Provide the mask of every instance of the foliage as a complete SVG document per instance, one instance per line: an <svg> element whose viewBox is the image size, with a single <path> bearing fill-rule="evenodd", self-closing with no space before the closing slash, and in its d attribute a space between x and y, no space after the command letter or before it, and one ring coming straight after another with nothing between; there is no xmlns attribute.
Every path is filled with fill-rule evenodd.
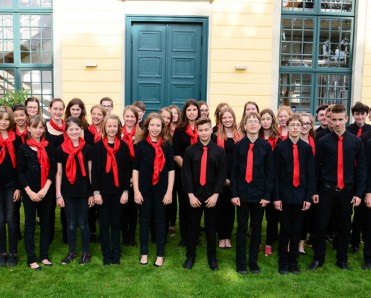
<svg viewBox="0 0 371 298"><path fill-rule="evenodd" d="M0 97L0 106L7 106L11 107L16 104L24 104L25 101L27 97L29 97L30 92L29 91L24 89L20 90L14 89L16 90L11 90L7 91L4 95Z"/></svg>

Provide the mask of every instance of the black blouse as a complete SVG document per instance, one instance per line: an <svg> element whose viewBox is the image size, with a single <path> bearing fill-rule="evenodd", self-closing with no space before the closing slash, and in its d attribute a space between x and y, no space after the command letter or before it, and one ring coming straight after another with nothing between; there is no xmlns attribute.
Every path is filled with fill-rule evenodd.
<svg viewBox="0 0 371 298"><path fill-rule="evenodd" d="M18 187L17 182L16 184L17 178L17 172L16 168L13 168L13 165L8 151L7 149L5 157L3 161L0 165L0 188L5 187ZM17 134L14 141L12 142L14 147L14 152L16 156L17 154L18 147L22 144L22 139Z"/></svg>

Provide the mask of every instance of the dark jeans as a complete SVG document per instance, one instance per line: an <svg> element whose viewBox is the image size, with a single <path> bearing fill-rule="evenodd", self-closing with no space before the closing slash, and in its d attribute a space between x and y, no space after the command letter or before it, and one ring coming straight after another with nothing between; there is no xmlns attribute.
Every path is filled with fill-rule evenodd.
<svg viewBox="0 0 371 298"><path fill-rule="evenodd" d="M124 243L128 243L135 240L136 228L138 220L138 205L135 203L133 190L134 189L130 188L129 193L128 203L122 206L121 205L122 210L121 225L122 236Z"/></svg>
<svg viewBox="0 0 371 298"><path fill-rule="evenodd" d="M322 186L319 193L319 201L317 211L317 222L314 240L314 255L313 259L320 262L324 262L326 250L326 234L328 226L331 220L333 214L336 225L335 234L337 254L336 257L338 262L347 262L348 259L347 252L350 239L350 231L352 208L351 202L353 195L353 190L336 191Z"/></svg>
<svg viewBox="0 0 371 298"><path fill-rule="evenodd" d="M266 206L265 211L267 225L266 226L266 245L271 246L278 238L278 234L279 216L278 212L274 207L273 203L271 203Z"/></svg>
<svg viewBox="0 0 371 298"><path fill-rule="evenodd" d="M364 204L362 204L354 208L354 212L353 219L351 227L352 232L351 235L351 245L356 247L360 245L361 240L361 236L362 224L364 212Z"/></svg>
<svg viewBox="0 0 371 298"><path fill-rule="evenodd" d="M363 216L362 217L362 230L364 241L364 262L370 264L371 264L371 209L366 207L363 202L362 205L357 208L361 207L363 209L362 212Z"/></svg>
<svg viewBox="0 0 371 298"><path fill-rule="evenodd" d="M203 212L204 212L204 218L205 230L207 245L207 253L208 259L216 259L216 227L217 207L206 208L205 203L201 203L201 207L197 208L189 207L189 221L187 241L187 257L192 257L193 259L196 255L196 247L200 233L200 225Z"/></svg>
<svg viewBox="0 0 371 298"><path fill-rule="evenodd" d="M82 246L82 253L89 253L89 241L90 239L88 213L89 215L88 197L85 196L81 197L64 197L65 205L65 211L67 219L67 233L69 249L69 253L76 253L77 233L77 225L80 229L81 242Z"/></svg>
<svg viewBox="0 0 371 298"><path fill-rule="evenodd" d="M100 222L100 237L101 249L104 260L118 262L120 258L121 247L120 249L120 230L122 207L120 201L121 194L109 194L101 193L103 201L103 204L98 207Z"/></svg>
<svg viewBox="0 0 371 298"><path fill-rule="evenodd" d="M261 242L262 221L264 212L264 208L261 207L259 203L251 203L241 202L241 206L237 207L237 219L238 225L236 239L236 262L237 270L246 270L246 254L248 222L250 215L251 237L249 253L249 263L252 264L257 263L258 259L259 246Z"/></svg>
<svg viewBox="0 0 371 298"><path fill-rule="evenodd" d="M17 254L17 250L19 226L19 222L17 219L17 212L18 212L16 203L13 200L13 196L15 189L14 187L5 187L0 189L0 254L7 252L6 247L7 238L6 229L6 224L8 228L9 248L9 253L13 254Z"/></svg>
<svg viewBox="0 0 371 298"><path fill-rule="evenodd" d="M229 187L224 187L223 192L219 196L217 207L218 210L217 215L217 230L219 240L226 239L231 239L234 224L235 216L235 208L231 201L231 192Z"/></svg>
<svg viewBox="0 0 371 298"><path fill-rule="evenodd" d="M31 200L25 192L23 192L23 203L25 215L25 227L24 236L25 248L27 256L27 260L28 264L36 262L35 244L35 240L36 218L36 211L40 219L40 256L41 260L48 259L48 253L50 241L50 217L52 205L52 200L55 198L51 198L49 194L46 195L42 201L36 203Z"/></svg>
<svg viewBox="0 0 371 298"><path fill-rule="evenodd" d="M167 231L169 226L174 226L176 225L177 209L177 191L174 187L172 195L172 203L168 205L167 204L166 210L167 208L166 214L167 214L166 218L167 226Z"/></svg>
<svg viewBox="0 0 371 298"><path fill-rule="evenodd" d="M164 256L165 245L166 241L166 207L163 203L163 195L161 195L154 190L153 192L149 193L142 193L143 199L143 203L139 207L140 236L140 255L148 255L148 246L149 232L151 223L153 221L156 232L157 256L162 257Z"/></svg>
<svg viewBox="0 0 371 298"><path fill-rule="evenodd" d="M278 244L279 258L279 265L282 266L293 265L297 265L299 252L298 247L301 234L301 230L303 219L305 213L301 209L303 208L302 205L286 204L282 203L282 209L283 211L279 213L280 223L279 246ZM289 248L289 253L288 250L288 245L290 245Z"/></svg>

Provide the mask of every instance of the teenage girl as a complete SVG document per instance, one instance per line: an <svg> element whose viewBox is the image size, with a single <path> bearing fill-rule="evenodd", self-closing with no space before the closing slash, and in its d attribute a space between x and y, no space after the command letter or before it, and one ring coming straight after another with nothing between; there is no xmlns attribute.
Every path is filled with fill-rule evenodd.
<svg viewBox="0 0 371 298"><path fill-rule="evenodd" d="M216 133L218 130L218 126L220 122L220 112L225 108L230 106L227 103L223 102L222 102L218 104L214 112L215 121L216 125L213 128L213 133Z"/></svg>
<svg viewBox="0 0 371 298"><path fill-rule="evenodd" d="M290 116L291 116L293 112L289 106L282 106L278 109L277 113L277 117L279 125L279 131L281 140L284 140L288 138L288 129L286 125L286 122L289 117Z"/></svg>
<svg viewBox="0 0 371 298"><path fill-rule="evenodd" d="M178 125L180 119L180 115L181 113L179 108L175 105L170 105L169 107L172 113L172 119L170 125L170 133L172 137L173 135L175 130Z"/></svg>
<svg viewBox="0 0 371 298"><path fill-rule="evenodd" d="M200 110L200 117L208 118L209 116L209 108L206 102L202 101L198 101L198 103Z"/></svg>
<svg viewBox="0 0 371 298"><path fill-rule="evenodd" d="M14 105L12 108L13 112L15 125L14 128L14 132L22 139L22 143L24 143L26 139L28 130L27 129L27 115L26 106L22 105Z"/></svg>
<svg viewBox="0 0 371 298"><path fill-rule="evenodd" d="M25 104L27 110L27 114L29 117L32 116L37 115L41 115L41 111L40 104L39 100L35 97L30 97L26 99Z"/></svg>
<svg viewBox="0 0 371 298"><path fill-rule="evenodd" d="M249 101L245 103L242 116L239 127L240 131L245 135L246 134L244 122L245 117L251 113L252 112L259 114L259 107L257 103L253 101Z"/></svg>
<svg viewBox="0 0 371 298"><path fill-rule="evenodd" d="M81 126L83 130L87 128L89 125L85 115L87 115L85 105L83 101L78 98L74 98L70 100L70 101L67 105L64 116L64 121L71 116L79 118L81 125Z"/></svg>

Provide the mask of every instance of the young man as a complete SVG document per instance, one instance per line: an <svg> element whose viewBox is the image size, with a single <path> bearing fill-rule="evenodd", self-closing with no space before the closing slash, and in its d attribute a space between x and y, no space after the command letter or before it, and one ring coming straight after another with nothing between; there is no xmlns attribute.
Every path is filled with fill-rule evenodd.
<svg viewBox="0 0 371 298"><path fill-rule="evenodd" d="M331 132L332 132L333 129L331 121L331 110L334 105L328 105L328 106L325 111L325 116L327 124L327 127L317 132L316 133L316 141L320 140L322 137Z"/></svg>
<svg viewBox="0 0 371 298"><path fill-rule="evenodd" d="M195 144L188 147L185 152L183 160L182 175L183 190L188 196L190 204L187 243L187 258L183 265L184 269L191 269L194 263L196 255L196 248L202 214L204 213L205 227L207 243L207 249L208 263L211 270L219 270L216 257L216 222L217 210L216 205L219 195L222 191L226 180L226 159L224 149L211 141L212 127L210 118L199 118L196 122L199 137L199 141Z"/></svg>
<svg viewBox="0 0 371 298"><path fill-rule="evenodd" d="M297 274L300 273L298 266L298 258L299 252L298 247L301 234L301 228L305 211L310 208L312 196L315 189L315 167L312 149L310 145L300 139L300 134L302 130L303 122L299 114L293 114L288 118L287 123L289 138L277 145L274 152L275 170L275 180L274 203L275 209L280 211L279 217L280 221L279 250L279 274L286 274L290 272Z"/></svg>
<svg viewBox="0 0 371 298"><path fill-rule="evenodd" d="M316 113L317 120L320 122L320 126L315 130L316 135L317 134L321 131L327 128L327 125L326 110L328 106L329 105L322 105L317 108Z"/></svg>
<svg viewBox="0 0 371 298"><path fill-rule="evenodd" d="M233 205L237 206L237 221L238 223L236 241L236 269L239 274L247 274L246 250L246 241L249 215L250 216L251 236L249 255L249 263L251 273L260 273L260 269L257 263L258 259L259 246L261 242L261 236L262 222L264 211L264 207L269 204L274 182L274 176L273 153L270 144L259 137L259 129L261 128L260 117L257 113L253 112L244 117L244 126L247 136L237 143L236 142L233 158L231 176L231 183L232 201Z"/></svg>
<svg viewBox="0 0 371 298"><path fill-rule="evenodd" d="M366 163L362 140L346 130L345 127L348 117L344 106L340 105L334 105L331 110L331 122L333 126L333 131L322 138L317 142L316 161L317 180L318 192L313 197L313 202L318 204L317 213L317 221L314 236L314 255L312 264L307 268L312 271L323 265L325 259L326 245L325 235L332 214L335 214L336 227L335 232L337 255L337 261L336 265L343 270L349 270L347 263L348 261L347 251L350 238L350 226L352 210L352 205L357 206L361 203L361 198L365 189L366 173Z"/></svg>
<svg viewBox="0 0 371 298"><path fill-rule="evenodd" d="M364 270L371 270L371 138L365 145L366 156L367 160L367 175L366 192L364 201L362 221L362 229L364 241L364 253L363 251L364 259L364 264L361 268Z"/></svg>
<svg viewBox="0 0 371 298"><path fill-rule="evenodd" d="M137 122L140 128L142 128L144 123L143 119L144 113L145 115L146 108L144 103L140 101L136 101L131 104L136 107L138 112L138 122Z"/></svg>
<svg viewBox="0 0 371 298"><path fill-rule="evenodd" d="M103 97L100 101L100 105L103 106L106 111L107 115L111 113L113 109L113 100L109 97Z"/></svg>

